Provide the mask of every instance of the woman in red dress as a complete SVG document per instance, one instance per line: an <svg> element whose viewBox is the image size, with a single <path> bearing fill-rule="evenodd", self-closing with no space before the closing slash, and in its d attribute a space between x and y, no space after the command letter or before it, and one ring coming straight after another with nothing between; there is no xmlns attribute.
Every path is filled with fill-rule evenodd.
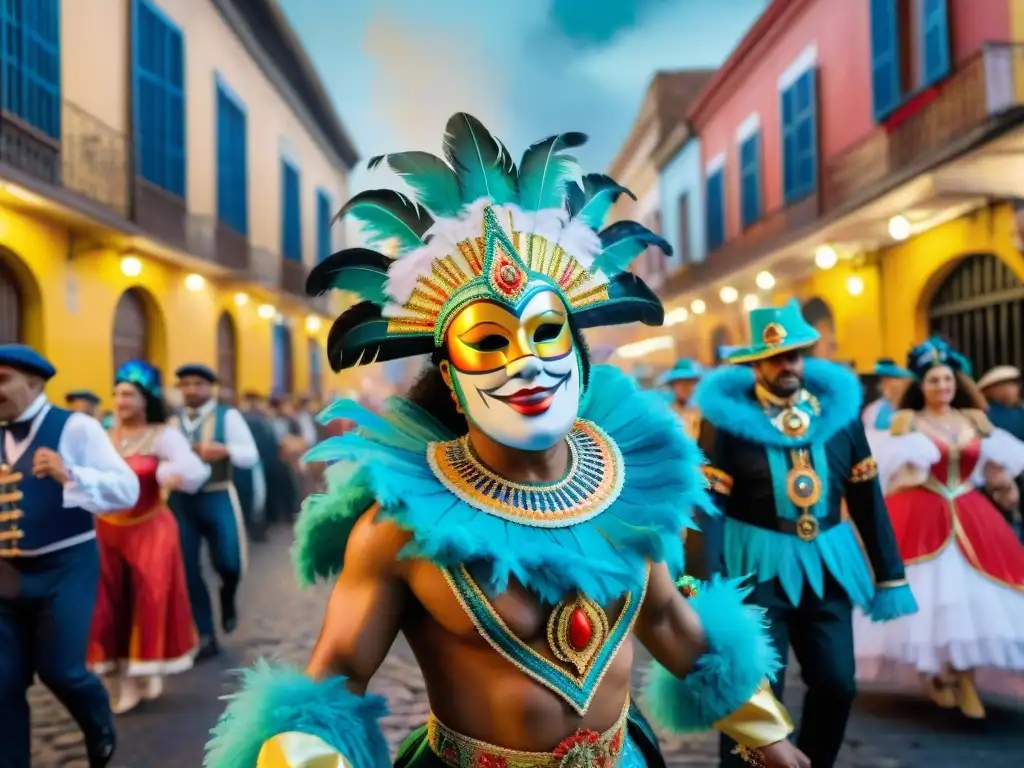
<svg viewBox="0 0 1024 768"><path fill-rule="evenodd" d="M911 351L907 365L916 376L892 421L889 438L880 439L874 447L889 512L919 612L886 624L873 624L865 617L856 617L855 631L859 678L894 678L893 664L914 667L932 701L944 708L959 707L965 716L980 719L986 714L975 685L975 671L995 668L1003 683L1021 680L1005 672L1024 672L1024 549L996 504L1010 511L1020 503L1013 478L1024 469L1024 443L991 425L983 410L986 405L968 375L968 362L941 339L934 338Z"/></svg>
<svg viewBox="0 0 1024 768"><path fill-rule="evenodd" d="M115 421L110 431L112 442L140 479L140 496L134 508L98 518L97 533L101 557L101 580L92 626L88 664L103 677L111 695L113 712L121 714L135 707L142 700L155 700L163 691L162 677L191 668L198 641L189 602L176 520L165 504L164 493L174 489L193 493L207 480L209 469L192 450L182 432L164 427L167 411L162 398L160 372L143 361L132 361L119 368L115 378L114 401Z"/></svg>

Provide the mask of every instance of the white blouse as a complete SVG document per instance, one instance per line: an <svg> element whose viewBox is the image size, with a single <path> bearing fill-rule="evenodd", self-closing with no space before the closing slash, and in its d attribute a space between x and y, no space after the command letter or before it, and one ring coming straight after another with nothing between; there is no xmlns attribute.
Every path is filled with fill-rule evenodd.
<svg viewBox="0 0 1024 768"><path fill-rule="evenodd" d="M160 460L156 473L157 481L163 484L173 475L181 478L180 490L186 493L193 493L199 490L209 477L211 471L210 466L203 462L193 450L187 439L180 430L169 427L162 427L154 439L152 451Z"/></svg>

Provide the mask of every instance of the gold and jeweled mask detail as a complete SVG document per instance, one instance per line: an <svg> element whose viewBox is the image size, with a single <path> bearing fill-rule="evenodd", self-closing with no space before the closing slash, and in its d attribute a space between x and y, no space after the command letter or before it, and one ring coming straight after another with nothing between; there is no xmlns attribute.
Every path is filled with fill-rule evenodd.
<svg viewBox="0 0 1024 768"><path fill-rule="evenodd" d="M480 236L460 240L444 255L434 258L429 271L418 277L408 297L400 307L390 307L385 314L388 319L388 333L392 335L433 333L436 345L440 347L454 319L466 306L484 299L513 308L519 307L537 291L546 289L558 294L570 312L609 297L604 277L592 275L583 264L559 244L539 235L516 230L511 211L493 206L483 208Z"/></svg>

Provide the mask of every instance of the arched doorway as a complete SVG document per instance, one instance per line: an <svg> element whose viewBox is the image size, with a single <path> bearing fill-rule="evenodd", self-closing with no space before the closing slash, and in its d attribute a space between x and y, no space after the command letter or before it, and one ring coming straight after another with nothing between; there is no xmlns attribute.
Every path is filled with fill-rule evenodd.
<svg viewBox="0 0 1024 768"><path fill-rule="evenodd" d="M149 360L150 340L151 333L146 303L147 298L140 289L132 288L123 293L115 309L112 336L114 371L126 362L133 359Z"/></svg>
<svg viewBox="0 0 1024 768"><path fill-rule="evenodd" d="M228 311L224 311L220 316L217 326L217 374L222 391L229 391L236 396L238 355L237 354L237 336L235 324L233 319Z"/></svg>
<svg viewBox="0 0 1024 768"><path fill-rule="evenodd" d="M272 334L273 350L273 371L272 390L275 395L287 395L293 393L293 356L291 330L285 322L274 323Z"/></svg>
<svg viewBox="0 0 1024 768"><path fill-rule="evenodd" d="M997 365L1011 365L1024 369L1024 285L1009 266L994 254L983 253L966 255L939 285L928 304L929 331L942 335L971 361L976 377Z"/></svg>
<svg viewBox="0 0 1024 768"><path fill-rule="evenodd" d="M24 301L20 283L11 268L0 260L0 344L15 343L20 343L24 341Z"/></svg>
<svg viewBox="0 0 1024 768"><path fill-rule="evenodd" d="M310 337L307 341L307 348L309 371L309 394L318 399L322 398L323 388L322 353L321 347L318 340Z"/></svg>
<svg viewBox="0 0 1024 768"><path fill-rule="evenodd" d="M713 331L711 336L712 350L712 355L716 365L720 364L724 361L726 349L731 345L731 339L727 326L717 326Z"/></svg>
<svg viewBox="0 0 1024 768"><path fill-rule="evenodd" d="M828 304L820 298L814 297L803 303L801 310L805 321L815 328L821 336L820 341L808 352L813 356L829 359L833 359L836 352L835 327L833 314Z"/></svg>

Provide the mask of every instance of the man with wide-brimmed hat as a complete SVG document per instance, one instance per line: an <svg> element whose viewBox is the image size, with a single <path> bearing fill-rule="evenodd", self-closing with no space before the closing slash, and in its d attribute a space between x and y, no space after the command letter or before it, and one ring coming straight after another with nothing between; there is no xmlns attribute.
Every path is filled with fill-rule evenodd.
<svg viewBox="0 0 1024 768"><path fill-rule="evenodd" d="M735 578L752 575L756 584L751 599L766 610L773 640L784 659L792 645L808 689L797 744L816 768L828 768L836 763L855 692L852 611L857 604L878 620L889 620L916 610L890 523L859 413L863 394L857 376L843 365L804 356L819 340L819 333L805 321L795 300L784 305L750 311L751 344L731 350L729 364L705 375L695 391L694 404L703 416L699 442L708 459L706 474L722 516L705 522L705 535L688 539L688 549L702 544L709 568ZM722 765L736 765L732 743L723 740ZM842 514L844 498L856 528ZM784 675L774 684L781 697Z"/></svg>
<svg viewBox="0 0 1024 768"><path fill-rule="evenodd" d="M673 397L672 402L672 407L679 417L688 434L693 438L697 437L700 419L699 411L692 407L690 401L696 385L705 372L703 366L698 362L690 358L680 358L670 370L663 374L659 382L663 386L671 388Z"/></svg>
<svg viewBox="0 0 1024 768"><path fill-rule="evenodd" d="M910 371L901 367L891 358L878 358L874 370L881 396L866 406L862 414L862 420L866 430L880 430L887 431L890 427L893 415L899 408L900 401L914 377Z"/></svg>
<svg viewBox="0 0 1024 768"><path fill-rule="evenodd" d="M195 493L173 492L168 500L178 523L190 599L200 641L197 660L203 660L219 653L214 628L211 601L202 571L200 553L204 539L210 548L211 559L221 581L220 596L221 625L225 633L233 632L237 624L236 592L244 572L247 556L247 543L241 506L234 484L234 469L251 470L259 462L259 454L250 429L239 411L232 407L220 404L214 396L214 388L218 380L214 371L204 364L189 363L176 369L177 387L185 406L182 411L172 416L169 423L182 430L197 454L212 469L209 480Z"/></svg>

